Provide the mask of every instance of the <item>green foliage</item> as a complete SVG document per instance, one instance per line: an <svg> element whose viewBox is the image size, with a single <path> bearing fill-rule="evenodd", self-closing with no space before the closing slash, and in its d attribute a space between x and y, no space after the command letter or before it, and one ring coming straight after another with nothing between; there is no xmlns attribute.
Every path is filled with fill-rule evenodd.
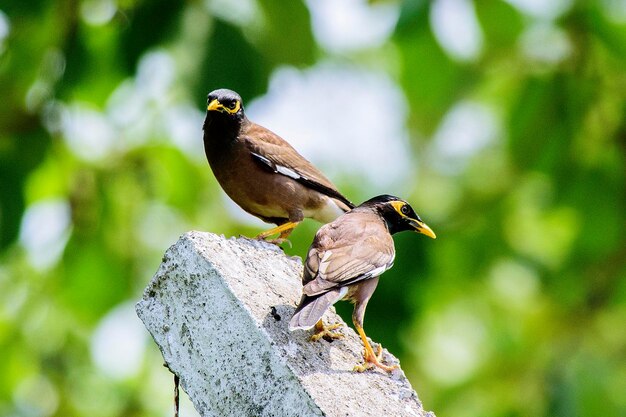
<svg viewBox="0 0 626 417"><path fill-rule="evenodd" d="M201 64L202 74L198 84L198 90L207 85L232 85L234 90L238 91L243 100L248 100L261 94L266 91L268 79L271 67L264 56L247 40L239 27L217 19L213 27L214 33L208 46L205 61ZM234 49L240 54L232 54L228 52Z"/></svg>
<svg viewBox="0 0 626 417"><path fill-rule="evenodd" d="M138 299L168 246L187 230L197 229L232 235L254 235L262 228L238 223L202 156L201 126L206 94L216 87L237 89L247 102L266 93L275 70L282 67L311 68L328 61L378 71L383 67L404 92L408 106L407 128L415 171L406 197L437 234L435 242L410 233L396 236L396 266L384 275L366 313L367 334L397 355L426 406L441 416L623 416L626 412L626 137L626 21L617 1L574 1L556 17L537 17L500 0L470 2L483 38L478 54L461 60L446 50L433 27L433 1L371 2L370 6L398 6L398 24L383 45L332 54L317 43L311 23L312 14L304 2L272 0L231 4L236 12L223 10L224 2L110 1L58 2L6 0L0 7L10 26L7 38L0 38L0 348L0 416L130 416L171 414L171 379L153 342L132 333L108 337L107 350L139 340L137 359L120 371L97 355L109 319ZM489 139L472 151L441 155L441 128L463 103L479 104L496 120L482 127L494 130ZM288 254L304 256L318 224L306 220L294 233ZM347 173L335 182L350 198L368 197L373 185ZM173 115L194 118L194 130L180 134L170 126ZM58 214L33 224L32 217L41 207ZM337 309L349 319L351 305L339 304ZM335 103L328 91L331 106L341 112L349 103ZM83 119L91 121L72 130L67 127Z"/></svg>

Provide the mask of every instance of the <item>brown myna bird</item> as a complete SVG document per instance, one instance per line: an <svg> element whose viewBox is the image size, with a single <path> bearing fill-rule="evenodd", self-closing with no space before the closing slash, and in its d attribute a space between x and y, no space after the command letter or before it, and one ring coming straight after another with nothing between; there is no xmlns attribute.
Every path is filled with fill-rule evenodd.
<svg viewBox="0 0 626 417"><path fill-rule="evenodd" d="M406 201L390 195L381 195L367 201L332 222L321 227L317 233L310 248L304 265L303 286L303 295L289 325L289 330L316 328L316 333L311 339L316 340L323 336L337 338L342 334L329 332L340 326L324 326L321 318L327 309L341 299L353 302L354 308L352 317L353 323L364 344L364 364L356 366L354 370L361 371L376 366L386 371L396 369L381 363L382 347L379 345L378 354L374 354L363 329L364 314L368 302L377 286L381 274L393 266L395 251L392 234L406 230L413 231L435 238L435 234L420 218Z"/></svg>
<svg viewBox="0 0 626 417"><path fill-rule="evenodd" d="M233 91L226 89L219 89L209 93L207 101L208 106L203 128L205 153L214 175L228 196L244 210L268 223L275 223L277 227L261 233L256 237L262 239L278 234L275 244L284 241L303 218L311 218L324 223L330 222L354 206L325 176L283 139L269 130L252 122L246 117L241 97Z"/></svg>

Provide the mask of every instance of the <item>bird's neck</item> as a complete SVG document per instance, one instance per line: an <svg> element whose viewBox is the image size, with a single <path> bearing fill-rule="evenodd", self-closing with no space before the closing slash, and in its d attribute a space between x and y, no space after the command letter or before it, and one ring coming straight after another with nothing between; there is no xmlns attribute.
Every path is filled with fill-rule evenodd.
<svg viewBox="0 0 626 417"><path fill-rule="evenodd" d="M211 158L211 154L224 151L233 145L239 138L242 128L247 121L246 119L242 120L220 117L215 117L212 115L208 114L205 119L203 127L204 133L204 146L207 157Z"/></svg>
<svg viewBox="0 0 626 417"><path fill-rule="evenodd" d="M246 120L232 118L230 117L224 117L219 114L215 114L212 112L208 112L205 118L203 129L205 134L216 135L222 138L230 138L238 136L240 129Z"/></svg>
<svg viewBox="0 0 626 417"><path fill-rule="evenodd" d="M385 218L385 222L389 231L390 234L393 235L396 233L403 231L405 229L402 229L395 223L388 221Z"/></svg>
<svg viewBox="0 0 626 417"><path fill-rule="evenodd" d="M378 211L380 216L385 224L390 234L393 235L404 230L395 222L389 219L388 220L387 214L384 209L378 208L377 209Z"/></svg>

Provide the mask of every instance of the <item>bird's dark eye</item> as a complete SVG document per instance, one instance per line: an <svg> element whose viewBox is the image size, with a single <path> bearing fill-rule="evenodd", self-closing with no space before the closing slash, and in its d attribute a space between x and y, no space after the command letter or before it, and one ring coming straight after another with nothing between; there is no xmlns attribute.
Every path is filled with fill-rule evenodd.
<svg viewBox="0 0 626 417"><path fill-rule="evenodd" d="M403 205L401 208L401 213L405 215L408 215L410 211L409 207L407 205Z"/></svg>
<svg viewBox="0 0 626 417"><path fill-rule="evenodd" d="M235 109L237 104L237 101L234 101L230 103L229 102L228 107L231 109Z"/></svg>

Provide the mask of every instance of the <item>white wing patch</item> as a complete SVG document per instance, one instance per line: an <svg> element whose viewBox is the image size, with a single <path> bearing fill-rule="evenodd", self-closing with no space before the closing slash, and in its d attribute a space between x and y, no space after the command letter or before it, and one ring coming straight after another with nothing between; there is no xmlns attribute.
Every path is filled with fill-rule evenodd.
<svg viewBox="0 0 626 417"><path fill-rule="evenodd" d="M302 177L298 173L291 169L280 165L275 165L276 171L281 174L296 180L301 178Z"/></svg>
<svg viewBox="0 0 626 417"><path fill-rule="evenodd" d="M326 271L327 269L330 264L330 260L329 260L332 255L332 252L333 251L329 250L324 253L324 255L320 261L320 262L318 270L321 275L326 275Z"/></svg>
<svg viewBox="0 0 626 417"><path fill-rule="evenodd" d="M251 155L259 161L275 172L297 180L301 178L300 174L293 170L284 166L276 164L266 157L254 152L251 152Z"/></svg>
<svg viewBox="0 0 626 417"><path fill-rule="evenodd" d="M376 277L381 275L386 271L393 267L395 258L395 250L390 261L386 264L374 269L368 273L364 274L364 278L367 279Z"/></svg>
<svg viewBox="0 0 626 417"><path fill-rule="evenodd" d="M326 251L322 259L321 260L322 263L327 262L330 257L332 254L333 253L332 250L327 250L329 251Z"/></svg>
<svg viewBox="0 0 626 417"><path fill-rule="evenodd" d="M339 297L338 295L337 301L341 300L348 292L348 287L346 286L341 288L340 287Z"/></svg>
<svg viewBox="0 0 626 417"><path fill-rule="evenodd" d="M388 265L390 264L385 264L387 265L384 265L374 269L366 274L365 273L365 277L369 278L373 278L374 277L379 276L391 267L394 264Z"/></svg>

